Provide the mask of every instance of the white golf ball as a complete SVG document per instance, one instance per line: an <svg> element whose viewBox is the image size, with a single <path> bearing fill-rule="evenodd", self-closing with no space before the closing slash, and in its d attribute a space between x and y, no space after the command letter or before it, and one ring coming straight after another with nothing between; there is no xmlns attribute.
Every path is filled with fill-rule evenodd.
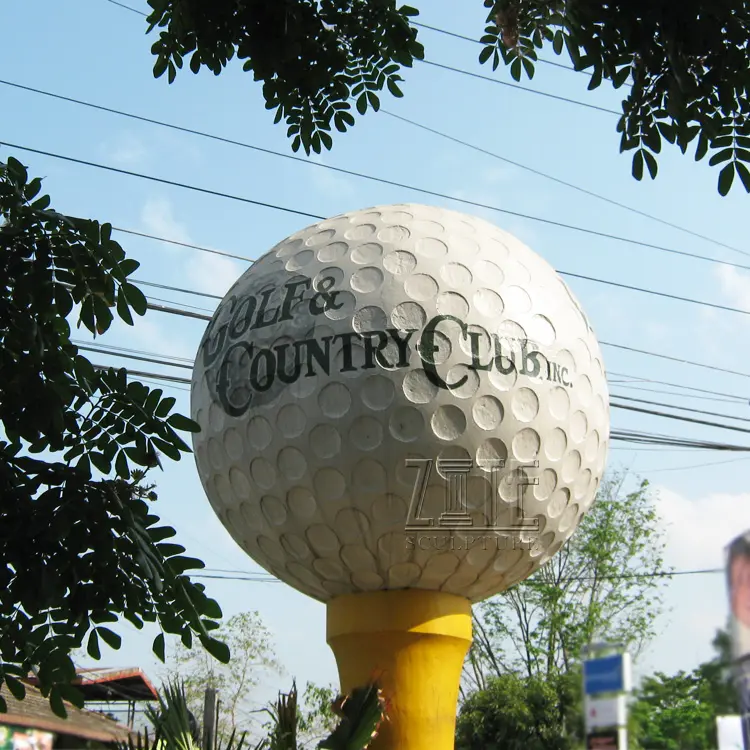
<svg viewBox="0 0 750 750"><path fill-rule="evenodd" d="M318 600L361 591L407 588L438 590L480 600L524 579L559 550L592 504L605 464L609 432L608 393L599 345L580 305L551 266L514 237L483 220L445 209L406 203L355 211L314 224L283 241L252 265L225 296L205 334L196 359L192 389L192 415L202 428L194 437L197 466L210 503L235 541L264 569Z"/></svg>

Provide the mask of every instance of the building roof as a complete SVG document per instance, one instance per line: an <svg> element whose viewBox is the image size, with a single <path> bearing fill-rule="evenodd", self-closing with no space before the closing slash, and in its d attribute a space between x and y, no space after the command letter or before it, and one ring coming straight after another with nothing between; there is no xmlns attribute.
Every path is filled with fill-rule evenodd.
<svg viewBox="0 0 750 750"><path fill-rule="evenodd" d="M43 696L39 690L31 685L26 684L26 697L20 701L11 696L4 684L0 689L0 694L7 703L7 713L0 714L0 724L29 728L105 743L127 740L131 733L130 729L98 713L79 709L66 702L65 706L68 714L68 719L63 719L54 714L49 705L48 699Z"/></svg>
<svg viewBox="0 0 750 750"><path fill-rule="evenodd" d="M84 696L84 701L152 701L157 700L157 692L153 685L141 669L134 668L80 668L76 670L78 677L73 683L80 689ZM36 678L30 675L29 682L37 684Z"/></svg>

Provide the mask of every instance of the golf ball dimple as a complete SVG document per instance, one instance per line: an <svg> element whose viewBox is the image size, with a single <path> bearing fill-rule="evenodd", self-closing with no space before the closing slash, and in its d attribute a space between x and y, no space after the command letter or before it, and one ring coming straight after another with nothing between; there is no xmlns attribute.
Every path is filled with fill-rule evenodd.
<svg viewBox="0 0 750 750"><path fill-rule="evenodd" d="M481 600L527 577L561 548L592 504L605 466L609 436L608 390L599 346L579 303L549 264L509 234L484 220L441 208L408 204L368 208L328 219L292 235L256 261L223 298L201 342L193 374L191 411L202 430L193 437L198 471L210 503L231 535L262 567L308 595L323 601L342 594L393 588L426 588Z"/></svg>

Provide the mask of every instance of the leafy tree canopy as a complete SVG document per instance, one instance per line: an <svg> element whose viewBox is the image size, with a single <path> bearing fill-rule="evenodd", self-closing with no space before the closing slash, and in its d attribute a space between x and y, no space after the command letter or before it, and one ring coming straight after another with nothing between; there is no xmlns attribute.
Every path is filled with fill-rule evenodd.
<svg viewBox="0 0 750 750"><path fill-rule="evenodd" d="M549 47L558 55L567 55L576 70L590 72L589 90L608 80L617 88L627 86L618 127L621 151L633 152L632 175L641 180L645 169L654 179L663 142L676 145L684 154L693 142L697 161L711 153L709 164L720 167L718 191L726 196L737 176L750 192L750 56L750 6L743 0L719 0L709 3L692 0L635 0L625 3L606 3L595 0L482 0L488 12L479 60L496 68L503 62L516 80L533 77L538 51ZM425 57L412 20L419 12L410 6L397 7L394 0L215 0L201 4L193 0L147 0L151 8L148 30L160 29L153 47L155 77L166 74L171 83L186 60L195 74L204 66L218 76L235 56L262 85L267 108L276 111L276 122L285 121L293 149L319 152L332 147L331 126L343 132L353 125L352 101L359 115L380 107L379 93L386 88L400 98L401 69Z"/></svg>
<svg viewBox="0 0 750 750"><path fill-rule="evenodd" d="M152 486L143 485L145 473L160 464L159 454L175 460L190 450L177 431L197 429L192 421L172 411L176 400L128 379L126 370L96 369L71 342L71 320L96 335L106 333L116 314L128 324L147 311L146 298L129 279L138 266L111 237L111 225L64 216L52 210L38 178L30 180L24 166L13 158L0 165L0 411L0 679L18 699L26 694L20 679L34 671L55 712L65 715L64 699L80 706L81 694L69 685L76 673L70 654L85 644L91 657L100 658L100 640L117 649L121 641L114 624L124 617L140 629L145 622L157 623L163 632L154 641L154 652L164 658L164 633L175 633L188 645L195 634L218 659L229 659L227 647L210 636L222 611L185 573L204 564L183 555L185 548L167 541L176 531L161 524L148 505L155 497Z"/></svg>
<svg viewBox="0 0 750 750"><path fill-rule="evenodd" d="M486 675L513 671L532 676L566 673L580 663L581 648L594 641L605 639L626 644L635 656L654 634L654 622L662 607L661 590L666 578L632 575L644 572L664 572L664 539L652 492L645 480L626 489L627 474L612 472L603 479L593 506L574 535L553 558L528 579L486 602L479 608L465 682L480 688Z"/></svg>
<svg viewBox="0 0 750 750"><path fill-rule="evenodd" d="M484 689L475 692L462 704L457 721L456 738L456 750L571 750L579 745L583 736L583 714L581 706L580 674L558 675L551 677L530 677L508 673L490 679Z"/></svg>

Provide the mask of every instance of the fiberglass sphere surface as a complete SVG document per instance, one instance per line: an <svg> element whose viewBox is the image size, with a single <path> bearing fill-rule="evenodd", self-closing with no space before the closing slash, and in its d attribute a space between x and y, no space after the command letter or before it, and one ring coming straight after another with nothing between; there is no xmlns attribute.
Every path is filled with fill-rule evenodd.
<svg viewBox="0 0 750 750"><path fill-rule="evenodd" d="M342 594L382 589L425 588L481 600L525 578L560 549L591 506L604 469L609 431L608 393L600 349L581 306L551 266L514 237L486 221L446 209L406 204L371 208L334 217L295 233L256 261L226 294L205 334L197 356L192 385L192 414L203 430L193 437L198 470L210 503L233 538L263 568L304 593L323 601Z"/></svg>

